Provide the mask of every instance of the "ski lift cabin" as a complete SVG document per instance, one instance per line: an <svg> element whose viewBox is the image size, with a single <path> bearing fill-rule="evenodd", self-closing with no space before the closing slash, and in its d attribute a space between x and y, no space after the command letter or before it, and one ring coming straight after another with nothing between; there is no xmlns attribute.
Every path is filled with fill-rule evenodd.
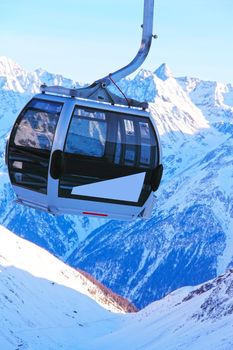
<svg viewBox="0 0 233 350"><path fill-rule="evenodd" d="M153 193L158 188L162 175L161 152L158 133L153 119L147 110L148 104L144 102L139 102L126 97L115 82L133 72L142 64L148 54L152 38L153 10L154 0L144 0L143 32L140 48L135 58L126 66L84 88L70 89L58 86L41 86L41 93L33 97L19 115L12 129L6 148L6 161L11 182L19 203L43 210L55 214L71 214L90 215L129 220L139 217L145 218L150 216L155 199ZM112 93L107 87L113 83L123 97Z"/></svg>
<svg viewBox="0 0 233 350"><path fill-rule="evenodd" d="M148 216L154 203L153 191L157 189L161 177L160 150L157 130L153 120L147 111L74 98L43 93L35 96L26 106L17 118L9 139L7 149L7 161L11 182L19 201L26 205L42 209L55 214L64 213L87 215L93 215L123 219L132 219L138 216Z"/></svg>

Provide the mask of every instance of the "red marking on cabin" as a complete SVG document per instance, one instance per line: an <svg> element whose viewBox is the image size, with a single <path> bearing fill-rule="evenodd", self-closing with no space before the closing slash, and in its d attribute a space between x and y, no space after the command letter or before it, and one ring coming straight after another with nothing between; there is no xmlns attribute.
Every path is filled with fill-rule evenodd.
<svg viewBox="0 0 233 350"><path fill-rule="evenodd" d="M105 217L109 216L106 214L91 212L84 212L81 214L88 215L93 215L98 216Z"/></svg>

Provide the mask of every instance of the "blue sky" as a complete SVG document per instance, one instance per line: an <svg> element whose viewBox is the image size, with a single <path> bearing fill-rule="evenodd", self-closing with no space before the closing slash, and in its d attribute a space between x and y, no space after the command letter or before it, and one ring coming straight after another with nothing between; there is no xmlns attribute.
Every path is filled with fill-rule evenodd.
<svg viewBox="0 0 233 350"><path fill-rule="evenodd" d="M141 36L141 31L143 0L42 0L38 1L28 0L0 0L0 55L10 57L29 70L40 67L55 73L60 73L75 80L85 82L91 82L127 64L135 55L139 47ZM158 34L158 39L153 41L151 50L147 59L142 66L153 71L162 63L166 62L176 76L187 75L222 82L233 82L233 0L155 0L154 32Z"/></svg>

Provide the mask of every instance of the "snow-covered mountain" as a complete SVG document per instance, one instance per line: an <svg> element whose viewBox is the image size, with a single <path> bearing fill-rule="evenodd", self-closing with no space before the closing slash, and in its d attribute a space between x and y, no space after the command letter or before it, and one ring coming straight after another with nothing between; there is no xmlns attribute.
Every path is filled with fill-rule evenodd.
<svg viewBox="0 0 233 350"><path fill-rule="evenodd" d="M213 350L228 350L232 349L233 343L233 307L232 303L233 291L233 269L223 275L207 283L194 288L186 287L169 294L161 300L153 303L135 315L126 315L128 319L127 325L118 331L99 340L96 345L96 348L106 350L110 348L115 349L108 344L118 344L117 349L133 349L152 350L156 349L177 350L198 350L202 349Z"/></svg>
<svg viewBox="0 0 233 350"><path fill-rule="evenodd" d="M45 349L55 350L59 349L106 350L132 349L151 350L158 349L179 350L195 350L199 349L218 350L231 350L233 345L233 269L215 279L197 287L186 287L170 294L137 313L124 314L122 306L110 296L106 296L99 288L77 271L67 266L44 250L31 243L20 238L0 226L0 308L1 316L0 339L0 348L5 350L26 349L40 350Z"/></svg>
<svg viewBox="0 0 233 350"><path fill-rule="evenodd" d="M22 236L35 242L76 267L81 267L118 293L135 302L138 307L142 307L174 290L182 286L201 283L222 273L228 267L233 266L232 238L233 224L233 159L232 154L233 86L186 77L174 78L170 69L164 63L153 73L142 69L133 79L126 79L120 82L120 86L129 97L150 101L150 110L156 121L161 135L165 173L160 189L156 192L157 200L151 220L125 223L115 221L107 222L84 218L65 217L55 218L43 213L20 207L12 202L13 195L11 191L2 158L1 162L0 203L0 223ZM10 60L5 58L0 60L0 150L2 157L6 136L16 115L28 98L44 82L50 84L60 83L67 86L74 83L60 76L48 73L40 69L30 74ZM79 241L91 233L79 246Z"/></svg>

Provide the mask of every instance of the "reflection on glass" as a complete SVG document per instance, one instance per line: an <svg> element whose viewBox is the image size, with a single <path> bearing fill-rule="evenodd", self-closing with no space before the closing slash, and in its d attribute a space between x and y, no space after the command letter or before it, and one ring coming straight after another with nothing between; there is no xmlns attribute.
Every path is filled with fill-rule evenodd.
<svg viewBox="0 0 233 350"><path fill-rule="evenodd" d="M73 117L69 130L66 142L65 148L65 152L73 153L76 154L92 156L97 157L102 157L104 154L106 138L106 123L103 121L98 121L89 119L85 119Z"/></svg>
<svg viewBox="0 0 233 350"><path fill-rule="evenodd" d="M150 139L150 131L148 123L144 122L139 122L139 123L141 138L148 139Z"/></svg>
<svg viewBox="0 0 233 350"><path fill-rule="evenodd" d="M43 111L39 111L28 109L19 123L18 127L16 131L14 142L16 146L21 146L47 150L51 150L52 146L53 139L58 118L58 115L50 114Z"/></svg>
<svg viewBox="0 0 233 350"><path fill-rule="evenodd" d="M148 165L150 164L150 158L151 148L149 144L145 145L147 144L142 144L141 147L141 152L140 163Z"/></svg>
<svg viewBox="0 0 233 350"><path fill-rule="evenodd" d="M135 159L135 146L128 146L127 144L126 148L125 157L125 164L130 164L128 165L132 164L133 166Z"/></svg>
<svg viewBox="0 0 233 350"><path fill-rule="evenodd" d="M121 151L121 137L120 124L118 121L117 134L116 146L115 157L115 163L118 164L120 163Z"/></svg>
<svg viewBox="0 0 233 350"><path fill-rule="evenodd" d="M134 124L132 120L125 119L124 121L125 131L126 135L134 135L135 131L134 133Z"/></svg>
<svg viewBox="0 0 233 350"><path fill-rule="evenodd" d="M93 118L101 120L105 120L105 113L100 111L95 111L87 109L86 110L84 109L76 108L74 112L74 116L80 117Z"/></svg>
<svg viewBox="0 0 233 350"><path fill-rule="evenodd" d="M38 99L34 99L29 103L28 107L31 108L33 108L38 110L42 110L48 113L55 114L60 114L61 111L63 106L61 103L57 102L52 102Z"/></svg>

